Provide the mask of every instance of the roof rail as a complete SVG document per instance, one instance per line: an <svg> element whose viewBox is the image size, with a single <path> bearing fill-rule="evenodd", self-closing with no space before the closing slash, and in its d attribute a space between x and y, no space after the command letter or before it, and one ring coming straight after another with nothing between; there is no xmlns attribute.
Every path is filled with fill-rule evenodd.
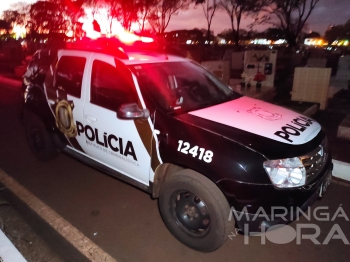
<svg viewBox="0 0 350 262"><path fill-rule="evenodd" d="M125 53L123 48L124 44L120 42L117 38L108 38L104 37L102 38L92 39L88 38L84 38L81 40L75 42L67 43L66 46L67 49L85 51L91 51L101 53L106 53L122 59L127 59L129 58L127 54Z"/></svg>

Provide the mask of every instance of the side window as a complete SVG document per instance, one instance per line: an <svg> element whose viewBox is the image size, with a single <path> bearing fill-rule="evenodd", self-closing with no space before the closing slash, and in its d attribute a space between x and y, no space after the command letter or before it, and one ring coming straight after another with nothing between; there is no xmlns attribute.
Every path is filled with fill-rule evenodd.
<svg viewBox="0 0 350 262"><path fill-rule="evenodd" d="M118 61L116 61L117 65L117 68L107 63L98 60L94 60L92 68L91 85L91 95L90 102L92 103L110 110L116 111L121 104L137 102L137 96L130 71L125 65Z"/></svg>
<svg viewBox="0 0 350 262"><path fill-rule="evenodd" d="M68 94L78 98L82 97L81 96L82 82L83 76L86 60L86 58L80 57L66 56L62 56L59 61L57 67L55 77L55 88L63 90Z"/></svg>

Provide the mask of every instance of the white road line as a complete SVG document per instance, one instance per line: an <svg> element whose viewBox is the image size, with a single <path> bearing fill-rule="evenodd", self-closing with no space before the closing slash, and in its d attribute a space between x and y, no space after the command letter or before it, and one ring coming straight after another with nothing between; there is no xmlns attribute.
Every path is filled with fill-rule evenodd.
<svg viewBox="0 0 350 262"><path fill-rule="evenodd" d="M16 248L1 230L0 231L0 261L7 262L15 262L13 261L20 262L25 262L27 261L20 253Z"/></svg>
<svg viewBox="0 0 350 262"><path fill-rule="evenodd" d="M343 162L333 159L332 161L334 165L332 175L333 173L333 176L340 178L344 180L350 181L350 165L349 163Z"/></svg>
<svg viewBox="0 0 350 262"><path fill-rule="evenodd" d="M0 168L0 182L1 182L36 213L42 218L62 236L88 259L94 262L102 262L100 261L109 262L115 262L117 261L105 252L91 240L86 236L44 203L2 170ZM11 261L17 261L16 259Z"/></svg>

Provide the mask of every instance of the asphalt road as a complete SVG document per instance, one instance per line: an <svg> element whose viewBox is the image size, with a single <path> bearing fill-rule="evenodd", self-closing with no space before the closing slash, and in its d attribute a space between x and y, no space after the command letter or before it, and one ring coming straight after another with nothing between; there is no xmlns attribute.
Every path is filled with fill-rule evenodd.
<svg viewBox="0 0 350 262"><path fill-rule="evenodd" d="M315 244L309 239L301 239L298 245L296 238L285 244L276 244L279 240L275 238L267 238L265 244L261 243L261 237L249 237L247 244L242 234L227 239L226 243L218 250L211 253L201 253L188 248L176 240L169 232L163 223L158 210L158 204L156 200L152 200L148 194L77 161L63 154L48 162L41 162L35 159L31 153L26 143L23 128L18 120L20 109L20 95L18 91L7 89L0 84L0 168L2 169L73 225L118 261L279 261L349 261L350 253L349 245L344 244L344 237L350 242L350 222L343 217L338 216L332 221L318 221L311 211L311 221L303 218L299 221L295 221L288 226L274 231L281 239L289 232L303 224L314 229L301 229L302 237L321 229L316 240L322 244ZM346 216L350 218L350 186L335 182L330 187L323 198L315 203L312 208L323 206L315 215L326 220L330 220L341 204ZM337 224L340 228L328 243L323 245L331 230ZM343 233L343 239L334 239L338 234L338 238ZM55 247L55 243L48 243Z"/></svg>

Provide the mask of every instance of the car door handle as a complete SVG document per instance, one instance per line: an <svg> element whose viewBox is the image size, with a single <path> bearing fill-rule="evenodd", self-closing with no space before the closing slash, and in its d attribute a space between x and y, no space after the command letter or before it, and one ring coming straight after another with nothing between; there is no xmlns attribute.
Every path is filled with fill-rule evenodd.
<svg viewBox="0 0 350 262"><path fill-rule="evenodd" d="M97 121L97 119L92 116L88 115L85 115L85 117L88 121L93 122Z"/></svg>

